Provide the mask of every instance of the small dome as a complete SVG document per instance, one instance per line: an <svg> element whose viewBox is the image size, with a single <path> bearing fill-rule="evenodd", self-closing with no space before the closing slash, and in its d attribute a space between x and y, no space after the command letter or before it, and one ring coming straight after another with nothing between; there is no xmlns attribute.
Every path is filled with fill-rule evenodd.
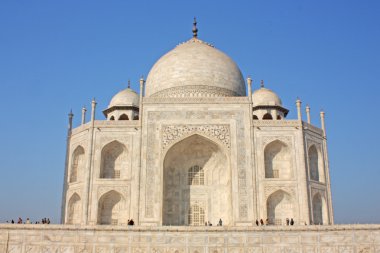
<svg viewBox="0 0 380 253"><path fill-rule="evenodd" d="M245 83L240 70L234 61L228 56L211 45L196 38L193 38L188 41L179 45L160 58L154 65L148 74L145 93L147 97L215 97L238 96L245 96L246 92Z"/></svg>
<svg viewBox="0 0 380 253"><path fill-rule="evenodd" d="M253 92L252 97L253 106L282 106L282 104L281 100L276 93L269 89L262 87L261 88Z"/></svg>
<svg viewBox="0 0 380 253"><path fill-rule="evenodd" d="M130 106L139 107L139 96L136 92L129 88L128 88L126 89L125 89L116 94L112 99L108 107L109 108L110 108L114 106Z"/></svg>

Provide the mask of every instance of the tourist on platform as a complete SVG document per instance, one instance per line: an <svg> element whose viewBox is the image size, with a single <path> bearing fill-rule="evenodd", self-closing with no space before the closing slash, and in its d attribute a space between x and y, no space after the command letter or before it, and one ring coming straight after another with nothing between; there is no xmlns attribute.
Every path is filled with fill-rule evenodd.
<svg viewBox="0 0 380 253"><path fill-rule="evenodd" d="M222 226L222 219L220 218L218 225L218 226Z"/></svg>
<svg viewBox="0 0 380 253"><path fill-rule="evenodd" d="M286 218L286 225L289 226L290 220L289 222L289 218Z"/></svg>
<svg viewBox="0 0 380 253"><path fill-rule="evenodd" d="M259 226L259 222L257 218L256 221L256 225Z"/></svg>
<svg viewBox="0 0 380 253"><path fill-rule="evenodd" d="M294 225L294 221L292 217L291 219L290 221L290 225L294 226L292 225Z"/></svg>
<svg viewBox="0 0 380 253"><path fill-rule="evenodd" d="M264 224L264 223L263 219L260 219L260 223L262 227Z"/></svg>
<svg viewBox="0 0 380 253"><path fill-rule="evenodd" d="M29 218L27 218L25 223L27 224L31 224L31 222Z"/></svg>

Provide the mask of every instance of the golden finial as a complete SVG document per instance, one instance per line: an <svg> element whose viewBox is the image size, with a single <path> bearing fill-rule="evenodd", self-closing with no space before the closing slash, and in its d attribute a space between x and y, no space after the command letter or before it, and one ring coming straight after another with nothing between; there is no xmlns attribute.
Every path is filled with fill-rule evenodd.
<svg viewBox="0 0 380 253"><path fill-rule="evenodd" d="M197 34L198 30L196 24L197 26L196 17L194 17L193 28L192 30L193 34L193 38L197 38Z"/></svg>

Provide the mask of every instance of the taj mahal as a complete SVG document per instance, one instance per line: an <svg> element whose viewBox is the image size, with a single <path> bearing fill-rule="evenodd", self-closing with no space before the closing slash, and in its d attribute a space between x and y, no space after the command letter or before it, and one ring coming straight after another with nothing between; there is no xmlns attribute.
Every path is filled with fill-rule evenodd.
<svg viewBox="0 0 380 253"><path fill-rule="evenodd" d="M380 253L380 224L335 225L334 221L324 112L320 111L320 126L312 125L309 105L303 108L299 98L293 108L285 108L279 95L263 82L253 82L251 77L244 78L237 64L228 56L210 44L199 39L197 24L194 18L193 36L164 55L153 65L146 79L140 78L138 93L129 86L111 97L108 107L103 109L104 119L96 119L97 101L91 100L90 119L86 119L87 108L82 108L81 125L73 126L73 113L69 112L61 214L61 224L0 224L0 253L272 253ZM287 119L289 110L295 109L297 119Z"/></svg>
<svg viewBox="0 0 380 253"><path fill-rule="evenodd" d="M133 219L135 224L145 226L203 226L207 222L215 224L221 219L226 226L252 226L257 219L264 219L269 225L284 225L287 219L294 219L295 224L333 224L333 213L330 186L324 115L321 111L321 128L310 124L310 108L306 106L307 122L302 120L301 100L296 100L297 119L287 119L288 109L284 107L279 96L262 83L257 88L250 77L245 81L238 66L232 59L212 45L199 39L198 30L194 21L193 37L162 56L153 66L145 80L141 77L139 94L129 87L119 92L110 100L109 105L104 111L105 120L95 120L96 101L92 101L91 120L86 122L86 108L82 113L82 125L72 129L72 114L68 115L70 120L67 144L67 156L62 207L62 224L101 225L127 225L129 219Z"/></svg>

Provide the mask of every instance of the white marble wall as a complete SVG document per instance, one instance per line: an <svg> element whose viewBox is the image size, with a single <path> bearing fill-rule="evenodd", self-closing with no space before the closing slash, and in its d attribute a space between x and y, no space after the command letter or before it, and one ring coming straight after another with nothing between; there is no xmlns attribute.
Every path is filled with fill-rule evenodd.
<svg viewBox="0 0 380 253"><path fill-rule="evenodd" d="M86 226L60 225L27 225L5 224L0 226L0 253L151 253L225 253L229 252L244 253L288 252L297 253L305 252L316 253L380 253L380 225L353 225L276 227L272 226L254 227L133 227Z"/></svg>

